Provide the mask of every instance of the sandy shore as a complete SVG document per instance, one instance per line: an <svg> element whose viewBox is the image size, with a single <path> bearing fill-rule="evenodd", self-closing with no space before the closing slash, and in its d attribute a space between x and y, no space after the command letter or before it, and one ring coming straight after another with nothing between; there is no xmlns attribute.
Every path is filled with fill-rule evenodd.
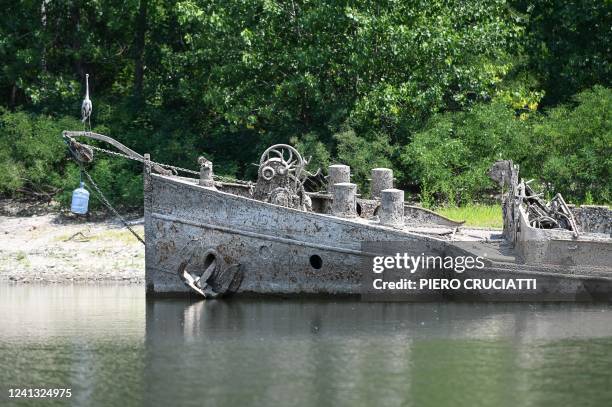
<svg viewBox="0 0 612 407"><path fill-rule="evenodd" d="M56 213L24 217L16 216L0 216L0 280L22 283L39 282L59 283L64 282L86 282L119 281L133 283L144 283L144 246L122 225L113 221L88 222L75 219L68 219ZM142 237L143 231L142 220L134 222L134 228Z"/></svg>

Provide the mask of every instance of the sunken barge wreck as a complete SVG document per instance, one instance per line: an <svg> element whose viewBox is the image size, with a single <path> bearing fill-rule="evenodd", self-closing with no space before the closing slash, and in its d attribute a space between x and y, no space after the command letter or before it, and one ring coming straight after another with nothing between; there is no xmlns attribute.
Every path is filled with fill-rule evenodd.
<svg viewBox="0 0 612 407"><path fill-rule="evenodd" d="M153 162L148 155L141 156L112 139L89 132L63 132L75 152L88 146L75 142L74 137L84 136L110 142L121 151L144 164L144 215L147 296L193 296L213 298L229 295L264 295L297 296L320 295L359 295L364 293L362 263L373 253L364 251L364 242L398 242L414 256L425 253L485 255L485 269L465 271L459 278L538 279L537 287L515 293L497 289L474 291L439 289L409 294L413 299L456 300L609 300L612 296L612 211L606 207L570 207L559 194L549 203L540 198L518 174L518 167L508 160L495 163L488 175L502 187L504 231L472 228L422 208L405 204L403 191L394 188L392 170L381 168L372 169L369 198L362 197L351 180L350 167L343 165L330 165L326 177L306 171L308 161L291 145L274 145L262 153L256 182L228 181L214 175L212 162L202 157L198 160L201 169L190 177L179 176L171 167Z"/></svg>

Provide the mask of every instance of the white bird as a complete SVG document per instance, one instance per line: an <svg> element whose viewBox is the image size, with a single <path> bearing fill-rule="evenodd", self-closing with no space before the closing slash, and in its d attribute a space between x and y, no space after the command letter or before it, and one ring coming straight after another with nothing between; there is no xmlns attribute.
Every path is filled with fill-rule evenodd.
<svg viewBox="0 0 612 407"><path fill-rule="evenodd" d="M89 97L89 86L88 82L89 74L86 74L86 92L85 97L82 103L81 113L82 115L82 121L83 123L87 121L90 117L92 112L93 106L91 101Z"/></svg>

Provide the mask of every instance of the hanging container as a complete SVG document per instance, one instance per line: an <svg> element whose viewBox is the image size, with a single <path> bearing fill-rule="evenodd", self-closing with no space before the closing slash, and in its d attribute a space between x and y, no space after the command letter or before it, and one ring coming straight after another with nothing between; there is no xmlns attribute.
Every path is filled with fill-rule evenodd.
<svg viewBox="0 0 612 407"><path fill-rule="evenodd" d="M76 214L86 214L88 211L88 205L89 197L90 193L84 188L84 182L80 182L80 187L74 190L72 194L71 211Z"/></svg>

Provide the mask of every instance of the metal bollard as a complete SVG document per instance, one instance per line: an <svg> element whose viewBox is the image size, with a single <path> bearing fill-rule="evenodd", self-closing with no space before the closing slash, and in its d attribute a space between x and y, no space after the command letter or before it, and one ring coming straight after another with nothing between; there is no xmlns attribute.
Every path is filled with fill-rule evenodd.
<svg viewBox="0 0 612 407"><path fill-rule="evenodd" d="M371 170L371 199L380 199L382 190L389 189L393 189L393 170L386 168L376 168Z"/></svg>
<svg viewBox="0 0 612 407"><path fill-rule="evenodd" d="M327 177L328 185L328 192L333 194L333 185L340 183L350 183L350 167L346 165L339 164L335 164L328 167L328 179Z"/></svg>
<svg viewBox="0 0 612 407"><path fill-rule="evenodd" d="M206 187L210 187L215 188L213 176L213 163L204 157L199 157L198 162L200 165L200 174L199 185Z"/></svg>
<svg viewBox="0 0 612 407"><path fill-rule="evenodd" d="M357 188L356 184L350 183L338 183L334 185L333 193L332 214L335 216L350 218L357 216L356 209L356 192Z"/></svg>
<svg viewBox="0 0 612 407"><path fill-rule="evenodd" d="M379 215L380 223L385 226L400 227L404 225L404 191L397 189L386 189L381 192L381 206L378 213Z"/></svg>

